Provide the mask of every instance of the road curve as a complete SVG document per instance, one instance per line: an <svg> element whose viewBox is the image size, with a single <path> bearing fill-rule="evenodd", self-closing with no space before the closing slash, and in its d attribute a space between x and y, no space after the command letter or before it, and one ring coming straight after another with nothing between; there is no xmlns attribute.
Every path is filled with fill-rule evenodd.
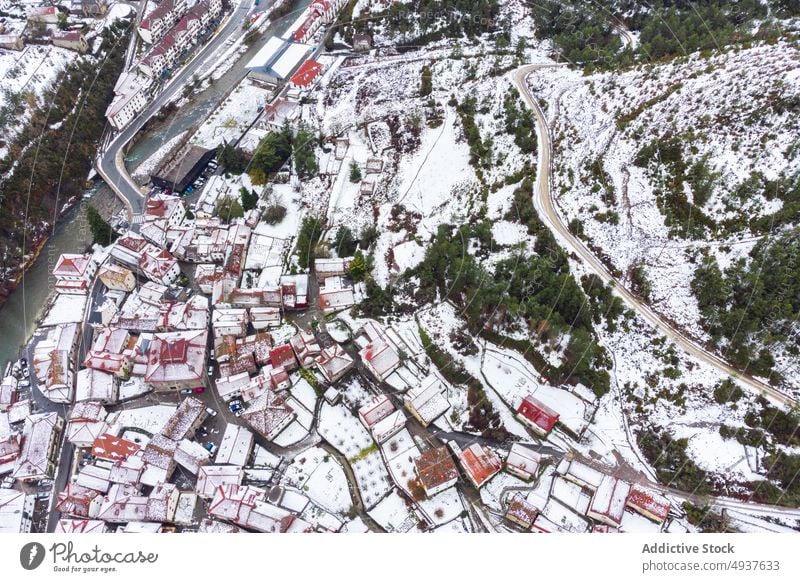
<svg viewBox="0 0 800 582"><path fill-rule="evenodd" d="M253 6L254 0L242 0L235 8L224 26L169 82L165 88L134 120L112 139L108 145L101 153L95 165L102 178L126 204L131 224L133 215L142 213L145 199L144 194L130 176L124 166L124 148L152 117L181 90L185 84L209 56L215 52L233 33L242 31L242 24Z"/></svg>
<svg viewBox="0 0 800 582"><path fill-rule="evenodd" d="M775 401L788 407L796 406L799 402L788 395L761 381L745 374L733 367L716 354L711 353L673 326L627 289L584 244L571 233L556 209L551 191L552 159L552 147L550 131L543 112L531 93L525 81L526 77L533 71L544 68L563 66L554 64L533 64L522 66L513 73L513 81L526 104L534 113L537 123L538 157L537 180L533 192L534 205L541 218L556 235L560 236L572 252L579 256L583 262L606 283L612 282L616 292L626 304L649 323L657 328L684 350L694 357L712 366L725 375L737 378L740 382L752 390L769 397Z"/></svg>

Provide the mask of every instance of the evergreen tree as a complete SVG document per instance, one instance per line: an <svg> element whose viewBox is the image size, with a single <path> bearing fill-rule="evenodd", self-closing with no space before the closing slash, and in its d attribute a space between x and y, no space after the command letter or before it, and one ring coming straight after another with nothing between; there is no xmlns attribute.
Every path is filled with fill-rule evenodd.
<svg viewBox="0 0 800 582"><path fill-rule="evenodd" d="M104 220L98 212L93 206L89 205L85 211L94 243L106 246L115 240L117 236L108 222Z"/></svg>

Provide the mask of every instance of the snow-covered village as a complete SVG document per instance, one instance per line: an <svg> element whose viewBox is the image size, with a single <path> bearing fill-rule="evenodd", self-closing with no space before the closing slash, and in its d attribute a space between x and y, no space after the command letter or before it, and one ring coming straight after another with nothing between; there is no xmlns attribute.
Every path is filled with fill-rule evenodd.
<svg viewBox="0 0 800 582"><path fill-rule="evenodd" d="M614 1L603 11L573 1L546 3L546 12L523 0L194 0L70 1L3 0L0 21L0 191L3 264L0 407L0 533L208 532L569 533L786 533L800 531L800 351L799 186L800 12L790 2L755 2L734 19L721 3L697 3L720 32L712 44L689 11L665 2ZM664 12L692 33L666 35L643 5Z"/></svg>

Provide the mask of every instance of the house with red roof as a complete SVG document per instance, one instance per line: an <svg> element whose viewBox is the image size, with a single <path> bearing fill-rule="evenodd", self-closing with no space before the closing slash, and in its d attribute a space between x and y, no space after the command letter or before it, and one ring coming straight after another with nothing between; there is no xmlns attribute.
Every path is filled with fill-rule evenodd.
<svg viewBox="0 0 800 582"><path fill-rule="evenodd" d="M462 451L458 450L457 455L461 466L467 476L476 488L480 488L502 469L502 462L495 452L491 448L476 442L471 445ZM452 447L456 448L458 446L453 443Z"/></svg>
<svg viewBox="0 0 800 582"><path fill-rule="evenodd" d="M90 255L70 254L62 254L59 258L54 268L52 273L56 280L55 288L58 293L75 294L86 294L97 270L97 265L92 259Z"/></svg>
<svg viewBox="0 0 800 582"><path fill-rule="evenodd" d="M350 371L354 366L354 361L339 344L334 344L333 346L323 349L315 361L318 369L329 383L335 383Z"/></svg>
<svg viewBox="0 0 800 582"><path fill-rule="evenodd" d="M104 433L95 439L92 445L92 455L97 458L104 459L111 461L123 461L136 454L141 448L138 444L109 433Z"/></svg>
<svg viewBox="0 0 800 582"><path fill-rule="evenodd" d="M181 332L157 333L149 343L146 354L146 370L144 376L146 382L152 385L156 391L168 391L194 387L205 384L206 369L207 340L208 334L207 330L197 330Z"/></svg>
<svg viewBox="0 0 800 582"><path fill-rule="evenodd" d="M180 270L178 262L166 249L160 249L153 245L149 245L140 256L138 262L138 266L142 273L150 280L167 286L171 285L176 281L180 274Z"/></svg>
<svg viewBox="0 0 800 582"><path fill-rule="evenodd" d="M414 466L417 477L427 496L431 497L454 485L458 479L458 470L449 451L445 446L426 450L418 457L414 459Z"/></svg>
<svg viewBox="0 0 800 582"><path fill-rule="evenodd" d="M187 10L187 4L186 0L162 0L153 10L142 19L138 27L138 32L143 41L149 44L157 43Z"/></svg>
<svg viewBox="0 0 800 582"><path fill-rule="evenodd" d="M297 362L293 348L290 344L284 344L273 348L269 351L269 361L273 368L282 367L287 371L291 371L297 368Z"/></svg>
<svg viewBox="0 0 800 582"><path fill-rule="evenodd" d="M668 517L671 505L667 498L650 490L647 490L637 485L633 485L627 499L627 507L658 523L663 523Z"/></svg>
<svg viewBox="0 0 800 582"><path fill-rule="evenodd" d="M545 436L549 433L558 421L560 415L532 396L528 395L522 401L517 409L517 416L522 422L530 427L540 435Z"/></svg>
<svg viewBox="0 0 800 582"><path fill-rule="evenodd" d="M83 518L90 518L97 517L100 511L104 497L97 491L72 483L67 483L65 489L57 493L57 497L56 510L63 514Z"/></svg>
<svg viewBox="0 0 800 582"><path fill-rule="evenodd" d="M65 31L57 30L52 32L51 37L52 44L55 46L65 48L76 51L80 53L87 53L89 46L81 31Z"/></svg>
<svg viewBox="0 0 800 582"><path fill-rule="evenodd" d="M519 526L524 530L530 530L537 518L539 513L538 509L530 503L521 495L517 492L513 497L506 511L505 518L509 521Z"/></svg>
<svg viewBox="0 0 800 582"><path fill-rule="evenodd" d="M323 70L323 66L318 62L312 59L309 59L304 62L290 79L291 85L300 89L307 89L313 84Z"/></svg>

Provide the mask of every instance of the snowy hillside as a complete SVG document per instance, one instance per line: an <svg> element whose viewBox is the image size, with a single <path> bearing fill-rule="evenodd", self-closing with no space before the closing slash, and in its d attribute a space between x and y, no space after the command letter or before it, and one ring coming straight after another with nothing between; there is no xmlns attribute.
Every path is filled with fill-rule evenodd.
<svg viewBox="0 0 800 582"><path fill-rule="evenodd" d="M800 54L794 46L780 43L703 58L697 55L662 65L641 66L628 71L587 76L567 69L540 70L529 78L533 90L544 106L554 134L554 185L558 205L565 220L627 285L646 297L656 309L702 340L709 340L691 284L703 254L714 257L722 270L749 253L762 237L775 234L797 223L797 205L781 184L795 179L799 165L796 148L799 125Z"/></svg>

